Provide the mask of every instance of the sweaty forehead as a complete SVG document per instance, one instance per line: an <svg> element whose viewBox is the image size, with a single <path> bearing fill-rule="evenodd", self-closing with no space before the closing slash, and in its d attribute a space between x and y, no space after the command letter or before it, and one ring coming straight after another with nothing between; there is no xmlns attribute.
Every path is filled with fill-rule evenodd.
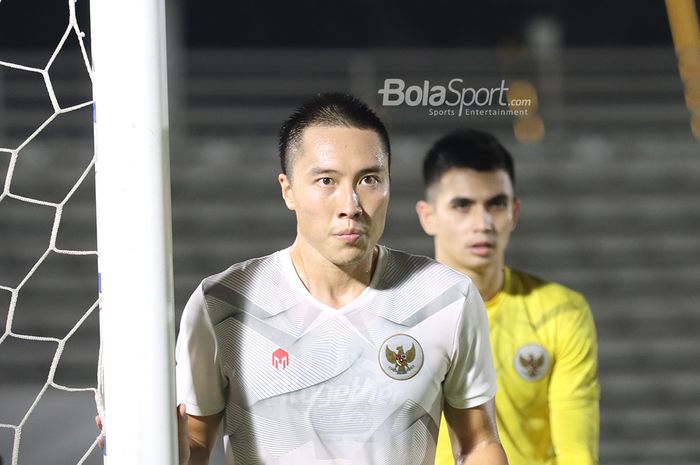
<svg viewBox="0 0 700 465"><path fill-rule="evenodd" d="M332 169L334 165L343 164L356 164L369 163L375 165L385 166L387 162L386 154L379 136L375 131L368 129L362 129L340 126L312 126L305 129L299 142L290 148L289 161L290 171L301 161L305 165L314 165L314 167L327 167Z"/></svg>

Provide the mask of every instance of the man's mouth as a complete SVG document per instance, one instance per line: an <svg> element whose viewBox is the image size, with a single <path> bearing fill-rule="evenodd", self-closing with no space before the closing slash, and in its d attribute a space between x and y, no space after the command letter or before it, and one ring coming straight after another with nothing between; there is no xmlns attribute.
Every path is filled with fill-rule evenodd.
<svg viewBox="0 0 700 465"><path fill-rule="evenodd" d="M493 243L484 241L485 242L480 242L474 243L469 247L470 251L475 255L484 257L490 255L493 251L495 247Z"/></svg>
<svg viewBox="0 0 700 465"><path fill-rule="evenodd" d="M353 243L362 237L366 233L360 229L356 229L352 229L342 230L335 234L338 238L345 242L349 243Z"/></svg>

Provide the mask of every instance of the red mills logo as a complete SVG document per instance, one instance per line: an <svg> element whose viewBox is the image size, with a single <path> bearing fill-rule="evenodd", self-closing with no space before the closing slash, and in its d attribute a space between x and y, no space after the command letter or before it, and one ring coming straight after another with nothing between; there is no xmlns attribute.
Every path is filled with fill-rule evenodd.
<svg viewBox="0 0 700 465"><path fill-rule="evenodd" d="M281 369L285 369L289 364L289 355L286 351L279 347L272 355L272 364L274 368Z"/></svg>

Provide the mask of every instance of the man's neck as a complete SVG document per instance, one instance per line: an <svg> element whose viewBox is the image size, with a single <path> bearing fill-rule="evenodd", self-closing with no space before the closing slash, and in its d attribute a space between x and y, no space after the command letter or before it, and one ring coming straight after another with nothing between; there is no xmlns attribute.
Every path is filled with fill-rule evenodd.
<svg viewBox="0 0 700 465"><path fill-rule="evenodd" d="M472 280L478 289L483 300L487 301L493 298L503 289L504 283L504 263L500 261L489 266L481 268L475 268L471 269L462 266L458 263L453 263L448 260L442 260L438 253L435 258L442 263L467 276Z"/></svg>
<svg viewBox="0 0 700 465"><path fill-rule="evenodd" d="M504 283L504 274L503 265L499 265L498 267L489 267L485 269L471 270L459 270L463 273L470 277L478 289L482 298L485 302L490 300L498 294L503 289Z"/></svg>
<svg viewBox="0 0 700 465"><path fill-rule="evenodd" d="M290 253L291 259L298 276L309 292L319 301L335 309L341 308L351 302L363 292L370 283L376 263L378 252L377 246L360 261L346 266L340 266L332 263L303 241L297 239L291 248Z"/></svg>

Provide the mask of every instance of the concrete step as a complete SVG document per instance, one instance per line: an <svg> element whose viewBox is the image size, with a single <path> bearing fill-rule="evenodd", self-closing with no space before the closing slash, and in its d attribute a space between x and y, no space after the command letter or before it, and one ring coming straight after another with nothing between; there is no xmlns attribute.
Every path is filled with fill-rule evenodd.
<svg viewBox="0 0 700 465"><path fill-rule="evenodd" d="M691 437L682 437L680 438L649 438L643 441L639 438L625 439L605 438L601 441L600 450L600 464L627 465L697 465L700 461L700 447L696 439Z"/></svg>
<svg viewBox="0 0 700 465"><path fill-rule="evenodd" d="M614 372L619 375L641 369L649 370L661 376L667 372L674 372L686 370L690 372L695 370L700 373L697 361L700 356L700 349L697 344L697 331L700 325L685 329L682 321L670 323L668 326L675 330L676 336L664 334L630 335L611 337L600 334L600 330L605 327L599 325L599 353L604 355L600 362L601 371ZM638 344L642 336L645 344Z"/></svg>
<svg viewBox="0 0 700 465"><path fill-rule="evenodd" d="M700 403L690 407L661 405L641 410L631 411L627 409L611 408L601 413L601 430L605 430L606 434L613 434L618 438L637 439L641 441L665 438L684 437L697 437L700 431L697 425L697 420L700 416Z"/></svg>

